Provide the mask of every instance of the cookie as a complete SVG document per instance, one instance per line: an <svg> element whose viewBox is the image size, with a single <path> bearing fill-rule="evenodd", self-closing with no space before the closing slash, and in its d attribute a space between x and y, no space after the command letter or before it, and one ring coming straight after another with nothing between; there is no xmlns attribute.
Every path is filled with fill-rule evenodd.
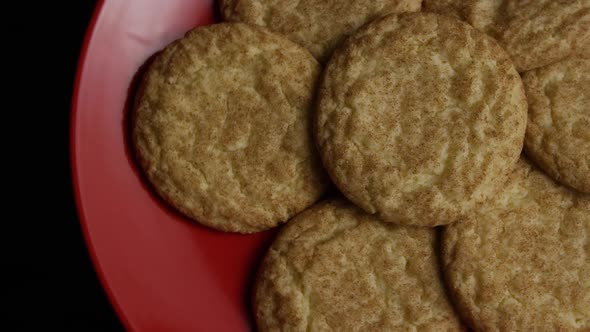
<svg viewBox="0 0 590 332"><path fill-rule="evenodd" d="M138 94L132 130L132 136L139 163L156 191L168 202L186 215L202 224L219 230L246 233L264 230L284 222L316 201L326 189L328 180L323 171L313 143L311 114L313 97L320 69L318 63L307 50L279 35L262 28L238 23L224 23L195 29L167 47L150 66Z"/></svg>
<svg viewBox="0 0 590 332"><path fill-rule="evenodd" d="M446 227L442 240L442 255L443 269L453 301L465 322L477 331L590 331L590 196L577 193L557 184L523 159L510 177L503 190L472 218Z"/></svg>
<svg viewBox="0 0 590 332"><path fill-rule="evenodd" d="M319 103L315 121L315 136L324 165L338 188L353 202L369 213L376 214L385 221L411 225L432 226L451 223L465 215L494 194L504 182L516 163L522 150L526 126L527 106L521 79L507 55L493 39L459 20L431 13L411 13L384 17L368 25L350 38L343 47L337 50L327 66L319 94Z"/></svg>
<svg viewBox="0 0 590 332"><path fill-rule="evenodd" d="M381 222L345 201L335 200L321 203L297 216L281 231L268 251L259 271L254 296L255 313L259 331L454 331L463 329L445 293L439 270L438 260L435 250L437 239L435 230L428 228L405 227Z"/></svg>
<svg viewBox="0 0 590 332"><path fill-rule="evenodd" d="M525 73L523 79L529 105L529 118L525 141L525 149L528 155L545 171L558 181L582 192L590 193L590 58L588 59L572 59L564 61Z"/></svg>
<svg viewBox="0 0 590 332"><path fill-rule="evenodd" d="M453 17L467 22L474 27L479 30L487 33L492 34L498 30L497 26L499 17L506 0L423 0L423 10L427 12L432 12Z"/></svg>
<svg viewBox="0 0 590 332"><path fill-rule="evenodd" d="M533 1L511 0L424 0L424 10L452 16L463 19L475 27L495 37L511 56L518 70L522 72L537 68L577 55L590 55L590 0L537 0Z"/></svg>
<svg viewBox="0 0 590 332"><path fill-rule="evenodd" d="M220 5L223 18L229 21L236 21L265 26L284 35L309 49L314 56L323 62L329 58L334 48L361 26L374 19L389 13L411 12L420 10L422 0L349 0L345 1L337 0L303 0L299 1L281 0L221 0Z"/></svg>

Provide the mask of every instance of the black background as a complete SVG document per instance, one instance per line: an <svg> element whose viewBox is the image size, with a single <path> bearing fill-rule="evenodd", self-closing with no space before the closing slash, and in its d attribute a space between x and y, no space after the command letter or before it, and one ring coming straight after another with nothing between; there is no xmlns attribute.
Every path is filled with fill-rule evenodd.
<svg viewBox="0 0 590 332"><path fill-rule="evenodd" d="M72 93L79 54L87 27L97 0L61 0L42 3L28 3L18 12L9 8L3 9L7 27L4 31L3 56L9 56L3 63L3 84L9 87L3 90L2 115L0 120L3 148L0 152L3 163L2 179L4 196L3 207L7 208L3 214L2 243L4 247L1 272L9 278L1 300L9 309L3 312L2 326L9 331L124 331L121 323L114 312L98 280L83 239L74 201L69 162L69 123Z"/></svg>

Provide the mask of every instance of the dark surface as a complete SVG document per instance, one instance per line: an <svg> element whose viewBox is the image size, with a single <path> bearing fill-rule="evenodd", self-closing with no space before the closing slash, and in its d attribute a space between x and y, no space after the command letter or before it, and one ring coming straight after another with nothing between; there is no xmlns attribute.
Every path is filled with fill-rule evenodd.
<svg viewBox="0 0 590 332"><path fill-rule="evenodd" d="M17 149L12 155L17 160L15 173L4 173L5 177L19 177L18 185L12 192L10 204L18 210L10 217L4 214L5 224L17 225L17 236L8 239L8 264L3 264L3 270L16 279L8 284L8 300L2 295L3 302L8 303L9 310L3 323L11 331L124 331L122 326L112 308L98 280L84 242L75 206L70 172L69 153L69 124L72 93L78 58L86 30L97 0L76 0L50 3L50 11L34 6L37 11L46 17L48 22L39 22L32 33L26 32L28 45L22 45L23 50L32 47L31 51L21 51L21 44L16 47L15 61L27 61L29 73L21 70L21 66L14 65L12 69L17 71L15 81L10 84L15 87L18 108L11 108L26 126L17 128ZM0 235L11 237L13 233L10 227ZM25 95L18 95L18 90L25 91ZM32 134L21 139L23 133Z"/></svg>

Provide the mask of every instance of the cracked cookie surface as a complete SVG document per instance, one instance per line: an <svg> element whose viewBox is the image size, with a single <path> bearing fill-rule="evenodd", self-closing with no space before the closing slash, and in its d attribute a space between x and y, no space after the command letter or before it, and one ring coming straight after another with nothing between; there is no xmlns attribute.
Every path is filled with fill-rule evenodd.
<svg viewBox="0 0 590 332"><path fill-rule="evenodd" d="M577 190L586 193L590 193L590 58L588 59L570 59L545 67L525 73L523 79L529 105L529 118L525 141L525 150L531 159L556 180Z"/></svg>
<svg viewBox="0 0 590 332"><path fill-rule="evenodd" d="M316 58L324 63L330 56L333 49L358 28L374 19L390 13L413 12L421 10L421 0L313 0L220 0L221 15L228 21L237 21L264 26L283 34L292 40L309 49Z"/></svg>
<svg viewBox="0 0 590 332"><path fill-rule="evenodd" d="M590 324L590 195L581 194L557 184L542 172L523 159L519 163L501 192L489 202L473 218L445 227L442 240L442 256L443 268L450 293L457 308L466 323L477 331L589 331Z"/></svg>
<svg viewBox="0 0 590 332"><path fill-rule="evenodd" d="M264 258L258 275L254 297L255 311L259 331L460 331L462 327L446 295L439 271L438 259L435 251L437 237L434 229L400 226L381 222L344 200L334 200L321 203L303 212L288 223L275 240Z"/></svg>
<svg viewBox="0 0 590 332"><path fill-rule="evenodd" d="M455 19L437 14L412 13L387 16L366 26L348 40L342 48L338 49L326 68L320 90L315 122L315 136L324 165L338 188L353 202L369 213L376 214L384 221L425 226L448 224L471 212L477 205L494 195L515 165L522 150L527 116L526 98L520 77L506 54L492 38Z"/></svg>
<svg viewBox="0 0 590 332"><path fill-rule="evenodd" d="M320 69L318 63L308 51L283 37L261 28L238 23L225 23L195 29L170 45L157 56L145 76L137 98L132 131L132 136L139 163L155 189L164 199L183 213L200 223L219 230L246 233L265 230L287 220L317 200L326 189L328 181L313 145L311 123L312 101Z"/></svg>
<svg viewBox="0 0 590 332"><path fill-rule="evenodd" d="M590 55L590 0L537 0L533 1L517 0L424 0L424 10L452 16L466 21L478 29L487 33L496 38L500 44L510 55L518 70L522 72L537 68L577 55Z"/></svg>

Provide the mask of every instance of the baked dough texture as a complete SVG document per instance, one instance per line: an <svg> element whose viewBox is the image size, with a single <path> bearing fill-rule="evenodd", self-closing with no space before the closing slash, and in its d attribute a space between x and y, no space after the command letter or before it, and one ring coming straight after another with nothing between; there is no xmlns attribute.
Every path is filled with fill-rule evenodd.
<svg viewBox="0 0 590 332"><path fill-rule="evenodd" d="M424 0L424 10L452 16L466 21L478 29L495 37L511 56L518 70L522 72L537 68L574 56L590 55L590 0L536 0L532 1L520 0Z"/></svg>
<svg viewBox="0 0 590 332"><path fill-rule="evenodd" d="M335 200L321 203L302 213L289 222L273 243L263 261L258 277L255 292L255 312L259 331L456 331L463 329L445 293L435 250L437 239L435 229L399 226L381 222L345 201Z"/></svg>
<svg viewBox="0 0 590 332"><path fill-rule="evenodd" d="M476 331L590 331L590 196L578 193L556 183L525 160L521 160L502 191L491 201L479 210L475 217L446 227L442 241L442 254L443 268L453 301L465 322Z"/></svg>
<svg viewBox="0 0 590 332"><path fill-rule="evenodd" d="M560 182L582 192L590 193L590 58L588 59L570 59L532 71L525 73L523 78L529 105L529 118L525 141L525 149L528 155L545 171L555 179Z"/></svg>
<svg viewBox="0 0 590 332"><path fill-rule="evenodd" d="M335 47L361 26L377 18L390 13L412 12L420 11L422 0L314 0L220 0L221 13L225 20L242 22L264 26L283 34L292 40L308 48L315 57L323 62L327 61Z"/></svg>
<svg viewBox="0 0 590 332"><path fill-rule="evenodd" d="M327 66L320 89L315 124L316 139L324 165L339 189L354 203L385 221L401 224L432 226L451 223L466 215L498 190L514 167L522 150L526 126L527 106L521 79L507 55L493 39L459 20L431 13L411 13L384 17L364 27L337 50Z"/></svg>
<svg viewBox="0 0 590 332"><path fill-rule="evenodd" d="M187 33L185 37L173 43L158 55L146 74L137 98L132 131L132 136L139 163L157 192L167 201L183 213L202 224L219 230L244 233L249 233L267 229L287 220L318 200L328 185L313 143L311 124L312 101L320 69L318 63L308 51L283 37L261 28L238 23L224 23L195 29Z"/></svg>

